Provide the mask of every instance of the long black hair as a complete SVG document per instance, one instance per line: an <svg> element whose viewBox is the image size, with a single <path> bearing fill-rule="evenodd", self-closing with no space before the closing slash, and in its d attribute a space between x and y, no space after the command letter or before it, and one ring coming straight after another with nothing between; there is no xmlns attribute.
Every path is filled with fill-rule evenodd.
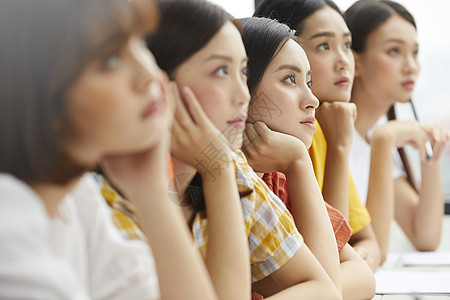
<svg viewBox="0 0 450 300"><path fill-rule="evenodd" d="M282 23L286 24L291 28L297 31L297 35L301 35L303 29L304 21L311 15L318 10L326 6L328 6L335 10L342 15L342 13L336 4L330 0L264 0L259 4L254 13L253 16L258 17L264 17L274 19Z"/></svg>
<svg viewBox="0 0 450 300"><path fill-rule="evenodd" d="M250 18L244 18L240 20L243 28L243 40L248 58L247 66L248 70L247 84L252 97L262 78L266 69L270 63L289 39L296 39L293 31L286 25L267 18L262 18L252 17Z"/></svg>
<svg viewBox="0 0 450 300"><path fill-rule="evenodd" d="M8 173L29 183L38 181L64 184L93 166L83 166L73 160L62 147L62 138L67 138L66 130L71 124L67 115L66 100L67 91L87 64L105 50L105 41L113 37L125 37L136 31L146 32L157 24L157 10L153 1L92 0L42 0L38 1L18 0L0 0L0 39L2 43L0 51L0 172Z"/></svg>
<svg viewBox="0 0 450 300"><path fill-rule="evenodd" d="M344 12L344 16L348 26L352 34L352 49L357 53L365 52L367 40L370 34L390 18L395 15L399 16L411 24L417 29L415 21L412 15L405 7L398 3L390 0L358 0ZM407 176L407 179L411 186L416 190L412 169L407 157L406 153L403 148L397 148ZM388 120L396 120L396 115L395 106L393 105L389 110L387 114Z"/></svg>
<svg viewBox="0 0 450 300"><path fill-rule="evenodd" d="M160 9L161 21L158 30L153 34L148 36L146 40L148 48L153 54L159 67L168 73L169 77L173 77L173 73L180 65L205 46L224 25L228 22L233 23L241 33L240 22L220 7L207 1L199 0L159 0L158 2ZM205 211L205 203L202 188L202 180L200 174L196 173L189 185L184 196L190 199L190 204L195 212ZM241 194L242 197L247 195Z"/></svg>
<svg viewBox="0 0 450 300"><path fill-rule="evenodd" d="M239 22L223 9L216 5L206 1L200 0L158 0L161 16L161 20L158 30L147 38L147 46L153 54L159 67L171 76L174 70L194 54L205 46L220 29L228 22L232 22L240 29Z"/></svg>

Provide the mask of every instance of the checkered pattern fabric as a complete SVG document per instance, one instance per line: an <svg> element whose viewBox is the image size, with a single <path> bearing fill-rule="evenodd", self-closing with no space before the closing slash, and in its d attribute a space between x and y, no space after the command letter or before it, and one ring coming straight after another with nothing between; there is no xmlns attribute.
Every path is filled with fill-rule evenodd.
<svg viewBox="0 0 450 300"><path fill-rule="evenodd" d="M325 202L327 210L334 232L338 248L340 250L343 248L350 238L352 233L352 230L342 214L336 209L331 206ZM271 190L281 199L289 210L292 211L291 201L289 195L287 181L285 175L282 173L276 172L271 173L264 173L263 179Z"/></svg>
<svg viewBox="0 0 450 300"><path fill-rule="evenodd" d="M139 224L139 221L136 216L133 204L129 201L121 197L117 191L109 184L107 180L100 176L98 176L97 180L101 180L101 192L106 201L111 209L112 217L113 221L116 226L120 231L125 238L132 240L140 240L147 241L147 240Z"/></svg>
<svg viewBox="0 0 450 300"><path fill-rule="evenodd" d="M241 198L241 202L245 221L250 253L251 273L253 282L257 281L266 277L282 267L285 263L289 261L300 248L303 243L303 239L296 229L293 219L283 202L276 196L249 166L243 153L239 150L235 152L234 158L238 187L240 192L252 190L249 195ZM206 257L206 252L208 240L208 223L204 212L196 214L193 224L193 233L196 244L204 258Z"/></svg>

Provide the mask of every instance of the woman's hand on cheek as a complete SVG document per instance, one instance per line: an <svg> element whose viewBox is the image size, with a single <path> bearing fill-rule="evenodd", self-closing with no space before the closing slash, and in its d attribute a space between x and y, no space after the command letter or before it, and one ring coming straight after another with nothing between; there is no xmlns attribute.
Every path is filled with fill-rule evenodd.
<svg viewBox="0 0 450 300"><path fill-rule="evenodd" d="M183 87L181 93L182 97L178 93L175 106L175 118L172 132L171 151L176 158L194 167L202 176L209 175L214 177L219 176L223 170L234 167L231 154L231 148L221 135L219 131L206 115L191 89L187 87Z"/></svg>
<svg viewBox="0 0 450 300"><path fill-rule="evenodd" d="M297 138L293 136L273 131L268 128L266 124L258 120L255 124L248 123L244 135L243 150L251 167L257 172L265 173L278 171L279 172L287 173L289 171L289 167L296 161L304 159L309 159L309 157L305 144Z"/></svg>
<svg viewBox="0 0 450 300"><path fill-rule="evenodd" d="M342 102L334 101L336 102L331 102L324 101L320 105L316 112L316 117L322 128L329 148L333 147L342 146L349 150L353 141L354 127L357 111L354 103Z"/></svg>

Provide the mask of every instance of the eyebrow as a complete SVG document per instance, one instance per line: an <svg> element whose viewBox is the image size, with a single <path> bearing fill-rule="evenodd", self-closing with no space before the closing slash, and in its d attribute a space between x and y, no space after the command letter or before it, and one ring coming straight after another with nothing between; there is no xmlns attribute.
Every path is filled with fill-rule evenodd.
<svg viewBox="0 0 450 300"><path fill-rule="evenodd" d="M310 40L313 39L321 37L334 37L336 36L335 33L331 32L320 32L314 35L309 38ZM343 34L343 37L351 37L351 32L347 32Z"/></svg>
<svg viewBox="0 0 450 300"><path fill-rule="evenodd" d="M104 38L104 40L95 45L96 52L101 55L105 55L109 53L112 50L122 46L122 45L126 43L129 36L128 36L124 34L123 35L109 36L111 37Z"/></svg>
<svg viewBox="0 0 450 300"><path fill-rule="evenodd" d="M393 38L389 39L388 39L383 42L386 43L396 43L405 44L406 42L404 40Z"/></svg>
<svg viewBox="0 0 450 300"><path fill-rule="evenodd" d="M390 38L392 39L388 39L384 41L384 44L393 43L406 44L406 41L401 39L395 38ZM420 44L416 43L413 45L417 46Z"/></svg>
<svg viewBox="0 0 450 300"><path fill-rule="evenodd" d="M216 59L223 60L228 62L232 62L234 60L230 57L225 55L214 54L212 55L206 59L204 60L207 61L208 61ZM248 61L248 57L244 57L241 62L246 62Z"/></svg>
<svg viewBox="0 0 450 300"><path fill-rule="evenodd" d="M289 65L285 64L286 65L282 65L275 70L275 72L281 71L282 70L287 70L285 69L291 70L298 73L302 73L301 69L293 65Z"/></svg>

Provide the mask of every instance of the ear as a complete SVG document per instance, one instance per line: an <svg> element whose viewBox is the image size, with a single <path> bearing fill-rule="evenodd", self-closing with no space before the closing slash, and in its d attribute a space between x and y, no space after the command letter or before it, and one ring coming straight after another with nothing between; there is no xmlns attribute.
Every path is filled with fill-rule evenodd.
<svg viewBox="0 0 450 300"><path fill-rule="evenodd" d="M353 50L352 51L354 57L355 63L355 72L354 76L355 78L359 76L360 71L361 67L361 59L360 55Z"/></svg>

